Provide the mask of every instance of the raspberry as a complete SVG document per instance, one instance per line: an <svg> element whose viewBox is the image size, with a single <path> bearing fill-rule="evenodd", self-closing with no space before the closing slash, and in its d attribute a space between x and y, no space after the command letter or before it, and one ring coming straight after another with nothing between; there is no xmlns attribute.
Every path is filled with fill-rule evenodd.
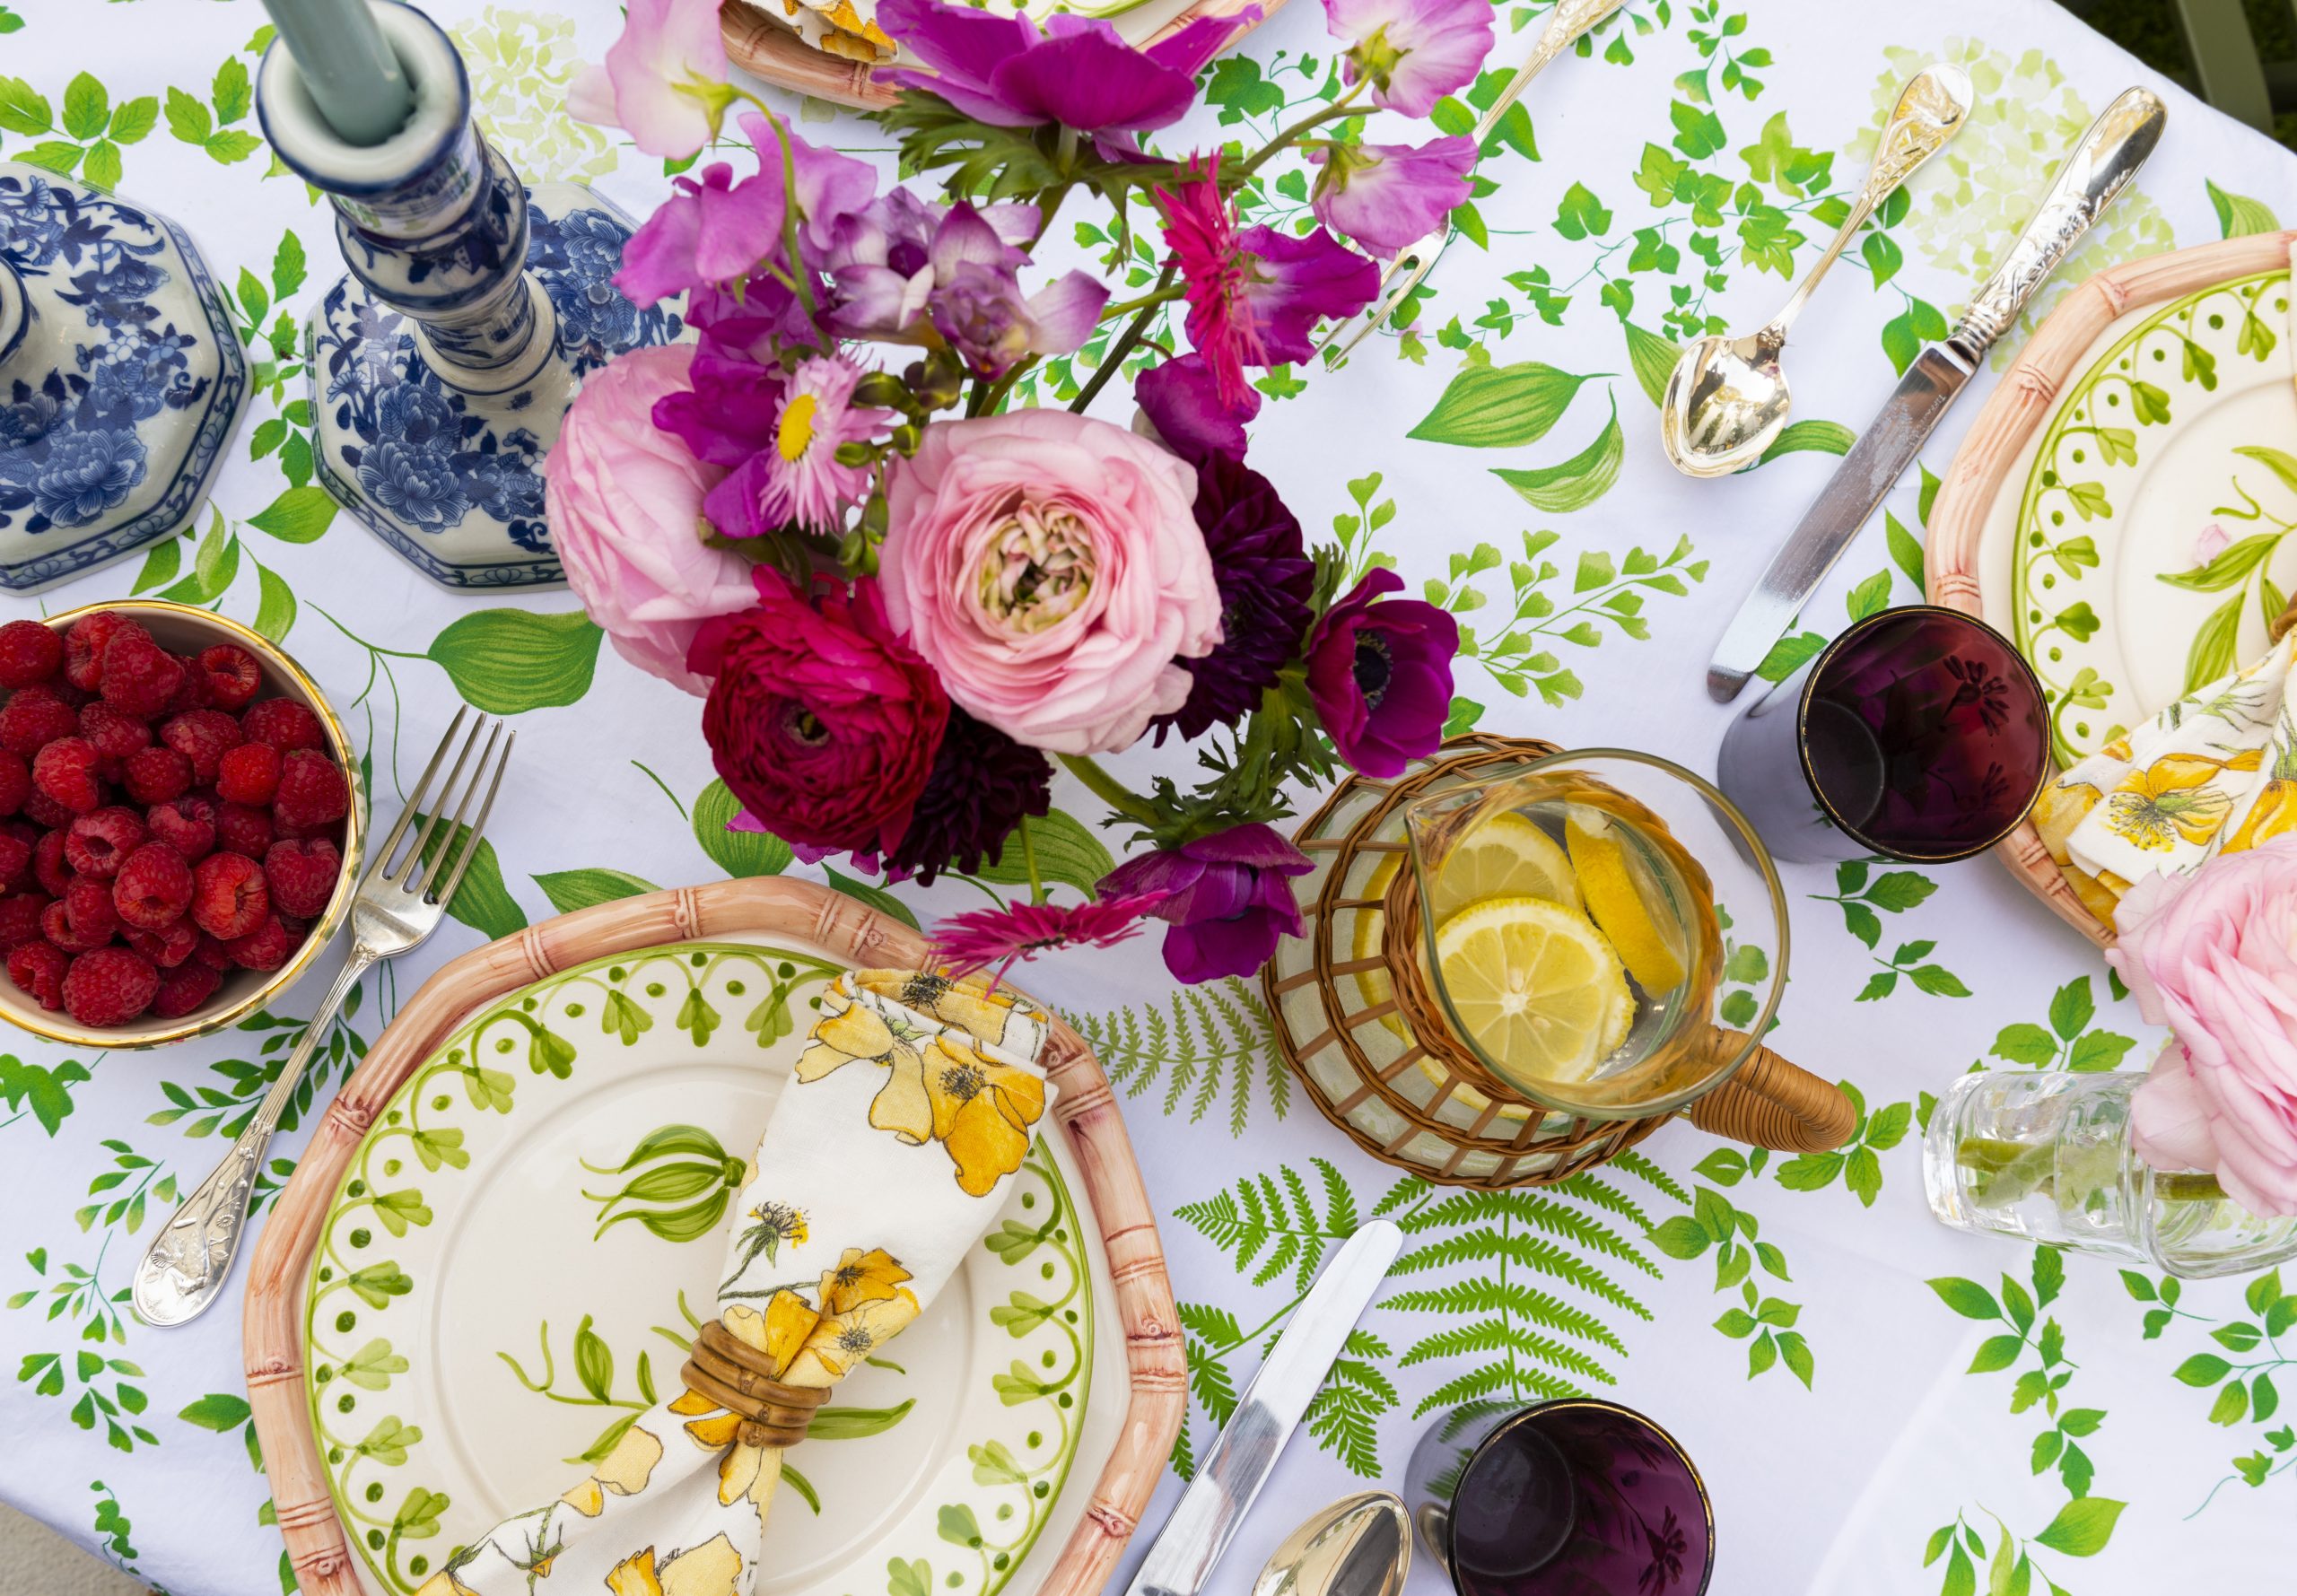
<svg viewBox="0 0 2297 1596"><path fill-rule="evenodd" d="M292 925L277 913L267 915L259 928L252 933L226 942L227 949L233 963L242 968L268 972L281 967L301 945L303 938L301 925Z"/></svg>
<svg viewBox="0 0 2297 1596"><path fill-rule="evenodd" d="M48 686L33 686L16 690L0 711L0 746L29 760L48 742L73 736L78 729L78 714Z"/></svg>
<svg viewBox="0 0 2297 1596"><path fill-rule="evenodd" d="M193 656L173 655L172 658L181 672L177 687L162 713L169 714L213 706L213 699L208 680Z"/></svg>
<svg viewBox="0 0 2297 1596"><path fill-rule="evenodd" d="M197 928L227 943L259 930L270 911L269 897L261 867L251 858L233 851L213 854L196 866L190 914Z"/></svg>
<svg viewBox="0 0 2297 1596"><path fill-rule="evenodd" d="M168 971L161 974L151 1010L156 1017L170 1019L183 1017L206 1002L223 982L221 972L201 964L189 964Z"/></svg>
<svg viewBox="0 0 2297 1596"><path fill-rule="evenodd" d="M207 686L209 702L217 709L235 712L250 703L261 685L260 668L256 657L235 644L214 644L199 651L196 664ZM4 632L0 632L0 642L4 642Z"/></svg>
<svg viewBox="0 0 2297 1596"><path fill-rule="evenodd" d="M270 812L249 806L227 802L219 807L216 823L217 846L223 850L242 855L252 860L260 860L276 838Z"/></svg>
<svg viewBox="0 0 2297 1596"><path fill-rule="evenodd" d="M64 855L66 861L80 876L108 881L116 875L124 860L148 839L147 826L133 809L114 806L75 819L68 830Z"/></svg>
<svg viewBox="0 0 2297 1596"><path fill-rule="evenodd" d="M240 717L240 727L246 740L270 744L284 754L300 749L319 750L325 747L324 733L316 716L301 704L285 698L274 698L249 705Z"/></svg>
<svg viewBox="0 0 2297 1596"><path fill-rule="evenodd" d="M100 687L108 649L111 642L125 635L149 636L138 624L109 610L93 613L72 625L65 639L64 672L71 685L92 692Z"/></svg>
<svg viewBox="0 0 2297 1596"><path fill-rule="evenodd" d="M239 723L222 711L205 709L184 711L166 720L159 729L162 742L185 754L192 763L195 783L203 786L214 783L223 754L244 740Z"/></svg>
<svg viewBox="0 0 2297 1596"><path fill-rule="evenodd" d="M22 942L40 938L40 917L51 901L39 892L14 892L0 901L0 949L12 949Z"/></svg>
<svg viewBox="0 0 2297 1596"><path fill-rule="evenodd" d="M201 929L197 933L197 940L192 953L192 961L221 972L231 969L231 964L228 949L223 941Z"/></svg>
<svg viewBox="0 0 2297 1596"><path fill-rule="evenodd" d="M183 683L184 670L178 659L145 634L125 633L113 639L105 648L100 688L105 702L140 717L149 717L165 711Z"/></svg>
<svg viewBox="0 0 2297 1596"><path fill-rule="evenodd" d="M191 786L193 772L189 759L173 748L157 746L141 749L123 761L123 782L131 799L146 806L165 803L183 795Z"/></svg>
<svg viewBox="0 0 2297 1596"><path fill-rule="evenodd" d="M13 830L0 831L0 884L13 885L20 875L29 880L35 844Z"/></svg>
<svg viewBox="0 0 2297 1596"><path fill-rule="evenodd" d="M321 914L333 896L342 868L342 858L333 842L321 839L308 841L289 840L275 842L264 858L264 870L271 901L284 912L309 919Z"/></svg>
<svg viewBox="0 0 2297 1596"><path fill-rule="evenodd" d="M188 793L147 811L146 822L153 836L174 848L188 862L196 864L214 850L216 810L211 799Z"/></svg>
<svg viewBox="0 0 2297 1596"><path fill-rule="evenodd" d="M31 940L11 946L7 957L7 972L13 982L44 1009L56 1012L63 1007L62 987L71 960L67 952L45 941Z"/></svg>
<svg viewBox="0 0 2297 1596"><path fill-rule="evenodd" d="M74 878L68 885L63 900L74 938L85 943L100 945L121 929L119 916L112 900L110 881L83 876Z"/></svg>
<svg viewBox="0 0 2297 1596"><path fill-rule="evenodd" d="M129 946L162 970L176 968L185 963L196 949L203 934L188 919L177 918L157 929L136 928L125 931L125 939Z"/></svg>
<svg viewBox="0 0 2297 1596"><path fill-rule="evenodd" d="M63 664L65 649L62 638L47 625L36 620L20 619L0 625L0 687L17 688L46 682L55 676Z"/></svg>
<svg viewBox="0 0 2297 1596"><path fill-rule="evenodd" d="M21 813L25 819L50 831L60 831L66 828L75 816L74 812L65 807L36 787L25 799Z"/></svg>
<svg viewBox="0 0 2297 1596"><path fill-rule="evenodd" d="M144 719L106 701L96 701L79 710L77 720L77 735L95 747L99 754L120 761L153 745L154 736Z"/></svg>
<svg viewBox="0 0 2297 1596"><path fill-rule="evenodd" d="M121 920L128 927L154 931L179 921L190 902L193 889L192 868L166 843L147 842L132 853L119 868L112 886L113 904Z"/></svg>
<svg viewBox="0 0 2297 1596"><path fill-rule="evenodd" d="M74 954L86 951L109 940L109 933L100 938L83 938L72 928L67 904L60 901L51 903L41 913L41 934L45 939L65 952Z"/></svg>
<svg viewBox="0 0 2297 1596"><path fill-rule="evenodd" d="M261 807L271 803L280 786L282 762L280 753L266 743L246 743L226 752L220 763L215 784L219 797L230 802Z"/></svg>
<svg viewBox="0 0 2297 1596"><path fill-rule="evenodd" d="M94 1026L121 1025L140 1016L151 1006L159 987L159 975L148 961L126 947L101 947L74 958L61 984L65 1010L79 1024Z"/></svg>
<svg viewBox="0 0 2297 1596"><path fill-rule="evenodd" d="M13 815L20 811L25 799L33 790L29 763L24 756L4 749L0 749L0 815Z"/></svg>
<svg viewBox="0 0 2297 1596"><path fill-rule="evenodd" d="M273 808L279 823L306 829L343 818L349 807L349 789L343 772L323 754L302 749L287 754L283 763Z"/></svg>
<svg viewBox="0 0 2297 1596"><path fill-rule="evenodd" d="M68 812L83 815L97 808L101 798L96 770L98 755L93 746L82 738L66 736L50 742L33 757L32 773L36 788Z"/></svg>
<svg viewBox="0 0 2297 1596"><path fill-rule="evenodd" d="M64 858L68 835L63 830L51 830L43 834L34 849L33 864L35 876L40 886L51 896L60 898L68 885L73 872Z"/></svg>

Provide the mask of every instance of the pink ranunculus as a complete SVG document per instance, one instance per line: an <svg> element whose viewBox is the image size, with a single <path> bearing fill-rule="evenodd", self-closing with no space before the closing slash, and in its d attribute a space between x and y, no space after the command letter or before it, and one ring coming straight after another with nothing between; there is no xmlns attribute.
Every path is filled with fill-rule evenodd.
<svg viewBox="0 0 2297 1596"><path fill-rule="evenodd" d="M651 414L658 399L687 388L694 347L682 344L631 352L590 376L566 416L546 473L547 510L555 545L584 609L628 661L699 696L708 691L708 679L687 669L687 652L703 620L747 609L755 600L749 563L736 554L704 545L696 527L703 499L725 472L698 460L678 438L658 428Z"/></svg>
<svg viewBox="0 0 2297 1596"><path fill-rule="evenodd" d="M888 488L890 519L880 565L888 613L962 708L1025 745L1074 755L1116 751L1138 740L1153 717L1175 711L1187 698L1191 676L1174 660L1201 657L1220 642L1222 606L1210 558L1192 511L1196 472L1157 444L1106 423L1059 411L1027 411L929 425L916 456L896 467Z"/></svg>
<svg viewBox="0 0 2297 1596"><path fill-rule="evenodd" d="M2127 981L2147 1021L2169 1024L2175 1037L2132 1101L2133 1139L2139 1154L2160 1168L2214 1170L2230 1198L2258 1215L2297 1216L2297 836L2284 836L2250 850L2220 855L2192 875L2132 891L2118 913L2118 946L2107 955Z"/></svg>
<svg viewBox="0 0 2297 1596"><path fill-rule="evenodd" d="M567 110L580 121L624 128L643 153L679 160L695 155L717 133L724 110L732 100L717 0L629 0L623 33L607 50L604 65L586 65L569 88Z"/></svg>

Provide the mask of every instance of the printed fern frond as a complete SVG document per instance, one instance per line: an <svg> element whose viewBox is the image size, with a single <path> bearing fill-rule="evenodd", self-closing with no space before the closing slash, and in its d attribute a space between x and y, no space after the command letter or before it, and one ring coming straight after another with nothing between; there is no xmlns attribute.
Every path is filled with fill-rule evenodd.
<svg viewBox="0 0 2297 1596"><path fill-rule="evenodd" d="M1489 1224L1505 1216L1551 1235L1578 1243L1585 1248L1629 1262L1655 1278L1662 1271L1641 1250L1612 1230L1553 1197L1530 1190L1463 1191L1414 1212L1402 1224L1408 1234L1463 1225Z"/></svg>
<svg viewBox="0 0 2297 1596"><path fill-rule="evenodd" d="M1177 1314L1183 1328L1214 1348L1225 1348L1240 1344L1243 1339L1242 1327L1230 1311L1207 1304L1183 1302L1176 1304Z"/></svg>
<svg viewBox="0 0 2297 1596"><path fill-rule="evenodd" d="M1611 1161L1611 1167L1635 1174L1685 1207L1693 1203L1692 1194L1655 1163L1637 1150L1629 1149L1618 1154Z"/></svg>
<svg viewBox="0 0 2297 1596"><path fill-rule="evenodd" d="M1254 1079L1263 1082L1271 1112L1280 1121L1289 1112L1292 1081L1274 1044L1273 1024L1257 996L1244 981L1232 978L1218 983L1181 989L1161 1003L1149 1003L1104 1013L1070 1015L1070 1022L1096 1054L1112 1083L1134 1098L1162 1081L1161 1112L1170 1116L1186 1107L1189 1122L1198 1122L1225 1095L1230 1134L1241 1137L1249 1123Z"/></svg>
<svg viewBox="0 0 2297 1596"><path fill-rule="evenodd" d="M1432 1312L1457 1315L1480 1313L1498 1313L1521 1318L1624 1355L1627 1349L1615 1334L1595 1316L1524 1283L1483 1278L1463 1280L1437 1289L1400 1292L1385 1298L1382 1305L1392 1310Z"/></svg>
<svg viewBox="0 0 2297 1596"><path fill-rule="evenodd" d="M1511 1369L1504 1364L1483 1364L1440 1387L1422 1400L1414 1409L1415 1417L1463 1402L1496 1397L1520 1397L1525 1391L1550 1399L1587 1395L1582 1388L1538 1368L1520 1366Z"/></svg>
<svg viewBox="0 0 2297 1596"><path fill-rule="evenodd" d="M1430 1183L1419 1176L1406 1176L1396 1182L1376 1206L1373 1211L1373 1217L1384 1217L1421 1199L1431 1190Z"/></svg>
<svg viewBox="0 0 2297 1596"><path fill-rule="evenodd" d="M1550 1366L1603 1384L1616 1384L1615 1377L1591 1356L1560 1341L1535 1334L1505 1320L1489 1319L1441 1331L1413 1345L1402 1355L1398 1366L1409 1366L1442 1357L1472 1355L1505 1356L1514 1355L1535 1359Z"/></svg>
<svg viewBox="0 0 2297 1596"><path fill-rule="evenodd" d="M1564 1281L1648 1321L1652 1316L1649 1311L1594 1267L1554 1243L1541 1238L1483 1228L1445 1237L1402 1254L1392 1272L1405 1276L1461 1263L1490 1263L1504 1260Z"/></svg>
<svg viewBox="0 0 2297 1596"><path fill-rule="evenodd" d="M1652 1227L1652 1222L1646 1211L1620 1190L1584 1170L1547 1188L1550 1192L1574 1197L1625 1219L1640 1234L1646 1234Z"/></svg>

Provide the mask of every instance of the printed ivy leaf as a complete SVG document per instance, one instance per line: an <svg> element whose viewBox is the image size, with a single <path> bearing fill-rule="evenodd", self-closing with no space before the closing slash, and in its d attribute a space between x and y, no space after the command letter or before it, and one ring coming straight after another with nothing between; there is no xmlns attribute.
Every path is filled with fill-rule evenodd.
<svg viewBox="0 0 2297 1596"><path fill-rule="evenodd" d="M54 124L54 114L49 102L22 78L0 75L0 129L25 135L35 136L50 131Z"/></svg>
<svg viewBox="0 0 2297 1596"><path fill-rule="evenodd" d="M507 937L524 928L528 922L524 912L509 894L492 841L478 839L467 868L461 866L471 833L468 825L441 824L424 847L424 858L434 866L451 844L453 867L464 869L458 887L446 905L448 915L493 938ZM431 817L417 811L412 824L419 836L430 828Z"/></svg>
<svg viewBox="0 0 2297 1596"><path fill-rule="evenodd" d="M204 146L210 156L220 163L231 164L244 159L263 146L261 140L254 135L241 130L233 129L214 134L204 142Z"/></svg>
<svg viewBox="0 0 2297 1596"><path fill-rule="evenodd" d="M1772 684L1784 682L1824 649L1829 640L1816 632L1804 631L1783 637L1772 646L1756 669L1756 676Z"/></svg>
<svg viewBox="0 0 2297 1596"><path fill-rule="evenodd" d="M2036 1543L2072 1557L2092 1557L2104 1548L2127 1503L2104 1498L2084 1497L2068 1503L2034 1539Z"/></svg>
<svg viewBox="0 0 2297 1596"><path fill-rule="evenodd" d="M316 542L328 528L337 510L336 501L322 486L308 484L285 489L269 505L249 519L249 524L290 545Z"/></svg>
<svg viewBox="0 0 2297 1596"><path fill-rule="evenodd" d="M0 1055L0 1096L11 1110L29 1111L52 1138L74 1106L70 1087L92 1078L87 1068L76 1061L66 1060L52 1068L22 1063L12 1055Z"/></svg>
<svg viewBox="0 0 2297 1596"><path fill-rule="evenodd" d="M1991 1051L1994 1056L2011 1062L2031 1065L2046 1065L2056 1060L2058 1050L2058 1042L2043 1027L2029 1023L2020 1023L2005 1027L1998 1033Z"/></svg>
<svg viewBox="0 0 2297 1596"><path fill-rule="evenodd" d="M1027 861L1033 853L1041 885L1059 883L1073 886L1088 898L1095 896L1099 880L1116 867L1108 849L1084 824L1057 807L1044 815L1027 818L1004 842L998 859L984 863L977 873L981 879L1005 885L1021 885L1029 879Z"/></svg>
<svg viewBox="0 0 2297 1596"><path fill-rule="evenodd" d="M730 876L739 877L779 875L795 858L788 843L767 832L729 829L742 807L722 781L714 778L696 798L692 808L692 829L697 843L707 856Z"/></svg>
<svg viewBox="0 0 2297 1596"><path fill-rule="evenodd" d="M1858 584L1846 598L1850 620L1856 623L1878 613L1888 606L1891 578L1888 569L1876 572Z"/></svg>
<svg viewBox="0 0 2297 1596"><path fill-rule="evenodd" d="M73 77L65 89L62 114L63 130L71 136L84 143L94 139L104 132L111 113L108 92L99 81L84 71Z"/></svg>
<svg viewBox="0 0 2297 1596"><path fill-rule="evenodd" d="M599 868L539 874L532 877L555 908L562 913L659 890L653 884L626 872Z"/></svg>
<svg viewBox="0 0 2297 1596"><path fill-rule="evenodd" d="M1757 461L1758 466L1793 452L1811 451L1839 456L1847 453L1857 436L1843 423L1817 419L1790 423L1763 451Z"/></svg>
<svg viewBox="0 0 2297 1596"><path fill-rule="evenodd" d="M178 1417L184 1421L219 1434L233 1431L250 1417L251 1410L245 1398L227 1393L217 1393L203 1397L183 1408Z"/></svg>
<svg viewBox="0 0 2297 1596"><path fill-rule="evenodd" d="M2205 189L2221 227L2221 236L2226 238L2278 231L2280 225L2273 210L2262 202L2221 189L2212 181L2205 179Z"/></svg>
<svg viewBox="0 0 2297 1596"><path fill-rule="evenodd" d="M1558 233L1567 239L1576 240L1603 235L1611 226L1611 214L1588 188L1575 181L1566 192L1560 203L1554 225Z"/></svg>
<svg viewBox="0 0 2297 1596"><path fill-rule="evenodd" d="M141 96L120 104L112 111L106 135L109 140L120 145L138 143L152 131L159 119L159 101L155 96Z"/></svg>
<svg viewBox="0 0 2297 1596"><path fill-rule="evenodd" d="M450 623L431 643L427 655L444 668L467 703L490 713L509 714L577 702L590 688L604 632L578 610L546 615L512 607L477 611Z"/></svg>
<svg viewBox="0 0 2297 1596"><path fill-rule="evenodd" d="M1526 470L1497 469L1492 472L1533 506L1553 514L1567 513L1585 508L1605 494L1618 479L1624 456L1623 436L1618 422L1615 400L1609 419L1595 440L1578 454L1555 467Z"/></svg>
<svg viewBox="0 0 2297 1596"><path fill-rule="evenodd" d="M252 105L253 96L249 74L244 63L234 55L226 58L217 69L211 86L211 97L218 124L227 127L244 117Z"/></svg>
<svg viewBox="0 0 2297 1596"><path fill-rule="evenodd" d="M1946 1305L1963 1317L1982 1321L1999 1320L2003 1315L1992 1295L1977 1283L1962 1278L1944 1277L1931 1278L1927 1283Z"/></svg>
<svg viewBox="0 0 2297 1596"><path fill-rule="evenodd" d="M181 142L204 145L214 132L213 118L205 102L179 88L168 89L165 103L165 115L171 133Z"/></svg>
<svg viewBox="0 0 2297 1596"><path fill-rule="evenodd" d="M1406 435L1414 439L1474 448L1507 448L1534 442L1551 429L1590 375L1571 374L1534 361L1503 367L1471 366L1454 378L1434 408Z"/></svg>

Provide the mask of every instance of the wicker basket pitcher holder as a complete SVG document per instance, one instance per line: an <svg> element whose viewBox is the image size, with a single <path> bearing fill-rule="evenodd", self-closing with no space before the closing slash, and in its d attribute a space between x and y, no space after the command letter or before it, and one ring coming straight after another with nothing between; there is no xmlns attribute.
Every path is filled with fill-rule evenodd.
<svg viewBox="0 0 2297 1596"><path fill-rule="evenodd" d="M1301 827L1295 840L1316 865L1304 907L1306 938L1284 942L1262 975L1279 1050L1319 1111L1376 1158L1437 1182L1488 1189L1555 1182L1609 1160L1643 1139L1672 1116L1603 1121L1545 1109L1493 1077L1447 1026L1419 957L1420 903L1402 832L1403 809L1422 796L1504 776L1562 750L1546 742L1472 733L1448 740L1439 754L1392 782L1351 776ZM1856 1111L1838 1088L1758 1046L1734 1075L1682 1111L1701 1129L1751 1144L1800 1153L1839 1147L1855 1128ZM1359 915L1384 915L1378 953L1355 957ZM1742 1034L1716 1030L1712 1045L1736 1051ZM1384 867L1390 878L1374 890Z"/></svg>

